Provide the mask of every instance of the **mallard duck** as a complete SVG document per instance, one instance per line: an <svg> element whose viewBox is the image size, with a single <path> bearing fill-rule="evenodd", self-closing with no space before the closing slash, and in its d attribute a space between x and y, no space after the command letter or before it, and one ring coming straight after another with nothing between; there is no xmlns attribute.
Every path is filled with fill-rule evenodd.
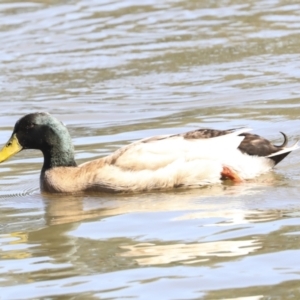
<svg viewBox="0 0 300 300"><path fill-rule="evenodd" d="M79 165L75 162L73 145L67 128L49 113L30 113L17 121L11 137L0 152L0 162L4 161L15 154L24 149L37 149L43 151L44 161L40 177L41 191L55 193L74 193L88 191L111 192L144 191L182 187L189 188L219 183L226 179L238 182L253 178L270 170L292 151L298 148L297 144L287 148L288 139L283 132L284 142L279 146L273 145L267 140L257 135L248 133L249 128L223 130L201 129L180 134L155 136L137 141L121 148L110 155Z"/></svg>

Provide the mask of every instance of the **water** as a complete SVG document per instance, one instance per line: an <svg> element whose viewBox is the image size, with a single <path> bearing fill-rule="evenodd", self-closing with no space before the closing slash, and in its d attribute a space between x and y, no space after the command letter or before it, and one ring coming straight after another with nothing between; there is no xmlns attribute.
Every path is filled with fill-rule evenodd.
<svg viewBox="0 0 300 300"><path fill-rule="evenodd" d="M67 124L74 141L78 163L108 154L129 142L152 135L182 132L200 127L225 128L247 126L278 144L283 140L278 131L286 132L291 143L299 139L300 92L299 88L300 68L299 54L300 6L297 1L241 1L237 0L203 1L184 0L108 1L0 1L0 90L1 96L0 143L4 144L10 136L15 121L24 114L35 111L48 111ZM41 195L38 181L42 160L38 151L24 151L0 166L0 299L240 299L247 300L270 299L298 299L300 295L300 213L299 194L300 172L299 153L292 153L273 171L245 184L215 186L203 189L127 195L62 196Z"/></svg>

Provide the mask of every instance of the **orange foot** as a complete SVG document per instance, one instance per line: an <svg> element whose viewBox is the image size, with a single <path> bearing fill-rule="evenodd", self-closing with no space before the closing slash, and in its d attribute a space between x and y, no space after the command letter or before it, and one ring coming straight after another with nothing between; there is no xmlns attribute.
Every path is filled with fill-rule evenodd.
<svg viewBox="0 0 300 300"><path fill-rule="evenodd" d="M236 183L240 183L243 182L242 178L234 171L229 168L229 167L224 166L222 171L221 174L223 180L228 179L229 179Z"/></svg>

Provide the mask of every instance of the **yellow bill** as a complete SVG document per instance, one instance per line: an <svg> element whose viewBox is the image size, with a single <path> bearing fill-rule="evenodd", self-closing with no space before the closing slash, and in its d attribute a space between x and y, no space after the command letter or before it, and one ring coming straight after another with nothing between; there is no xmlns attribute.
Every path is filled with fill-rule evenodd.
<svg viewBox="0 0 300 300"><path fill-rule="evenodd" d="M10 157L14 155L22 150L22 146L20 145L15 133L12 136L3 148L1 149L0 154L0 163L6 160Z"/></svg>

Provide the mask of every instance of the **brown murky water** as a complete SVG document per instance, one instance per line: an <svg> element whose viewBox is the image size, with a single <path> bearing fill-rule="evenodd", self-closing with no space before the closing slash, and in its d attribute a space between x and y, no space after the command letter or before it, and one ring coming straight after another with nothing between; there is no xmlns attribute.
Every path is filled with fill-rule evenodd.
<svg viewBox="0 0 300 300"><path fill-rule="evenodd" d="M198 127L229 128L247 125L276 143L281 143L280 131L286 132L291 143L300 138L300 57L300 4L296 1L242 1L236 0L202 1L189 0L105 1L82 0L74 1L0 1L0 86L1 102L0 125L0 144L6 142L17 119L28 112L49 111L67 124L73 137L78 163L104 155L131 141L156 134L175 133ZM131 195L67 196L46 196L40 194L38 181L42 158L38 151L24 151L0 167L0 299L240 299L247 300L270 299L300 299L300 153L294 152L272 172L245 184L233 186L227 185L188 191Z"/></svg>

